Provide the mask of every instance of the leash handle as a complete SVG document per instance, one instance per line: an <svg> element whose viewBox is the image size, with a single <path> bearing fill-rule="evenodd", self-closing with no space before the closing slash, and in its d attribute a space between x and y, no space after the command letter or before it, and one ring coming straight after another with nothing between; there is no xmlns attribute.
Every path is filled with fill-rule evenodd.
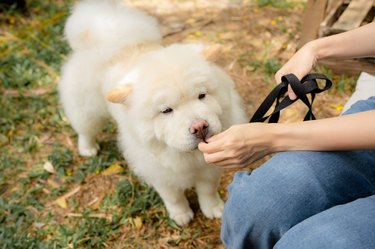
<svg viewBox="0 0 375 249"><path fill-rule="evenodd" d="M282 77L280 82L269 94L264 100L255 112L249 122L263 122L268 119L268 123L277 123L279 119L280 115L280 111L285 108L294 103L295 101L300 100L308 107L308 111L304 118L304 121L309 120L314 120L316 119L312 111L312 105L316 94L328 90L332 85L332 81L322 74L309 74L304 77L299 81L297 77L293 74L287 74ZM295 100L291 100L289 96L285 96L288 90L288 85L290 85L297 97ZM317 81L322 80L326 82L323 88L319 88ZM274 102L275 104L274 110L270 115L265 116L272 106ZM310 101L306 94L311 94L311 101Z"/></svg>

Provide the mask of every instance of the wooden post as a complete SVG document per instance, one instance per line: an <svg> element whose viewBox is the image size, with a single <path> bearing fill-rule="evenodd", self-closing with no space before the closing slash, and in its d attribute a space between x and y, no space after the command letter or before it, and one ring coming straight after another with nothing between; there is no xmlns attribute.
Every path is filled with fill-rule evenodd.
<svg viewBox="0 0 375 249"><path fill-rule="evenodd" d="M303 46L306 43L317 38L319 33L320 24L323 20L325 16L327 4L328 4L328 0L308 0L307 5L306 5L303 17L301 31L301 38L298 47L299 48Z"/></svg>

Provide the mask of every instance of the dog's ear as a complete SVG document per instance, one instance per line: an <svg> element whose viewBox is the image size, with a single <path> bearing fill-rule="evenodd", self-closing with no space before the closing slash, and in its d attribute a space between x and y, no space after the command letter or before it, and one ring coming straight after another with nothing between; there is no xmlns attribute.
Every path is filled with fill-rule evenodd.
<svg viewBox="0 0 375 249"><path fill-rule="evenodd" d="M113 103L123 103L125 102L127 97L129 96L132 91L132 86L129 84L121 84L109 91L106 96L107 100Z"/></svg>
<svg viewBox="0 0 375 249"><path fill-rule="evenodd" d="M188 44L183 44L193 51L201 55L202 55L202 57L209 61L213 62L217 62L219 58L220 58L224 51L225 50L223 46L219 44L211 44L193 43L186 43Z"/></svg>
<svg viewBox="0 0 375 249"><path fill-rule="evenodd" d="M223 46L219 44L202 44L196 43L198 44L192 43L187 43L189 44L184 44L184 45L189 47L192 50L197 53L202 55L206 60L213 62L217 61L224 51L225 50Z"/></svg>
<svg viewBox="0 0 375 249"><path fill-rule="evenodd" d="M223 46L219 44L215 44L215 45L204 46L204 48L201 53L204 58L210 61L217 61L220 56L221 56L224 51L224 50Z"/></svg>

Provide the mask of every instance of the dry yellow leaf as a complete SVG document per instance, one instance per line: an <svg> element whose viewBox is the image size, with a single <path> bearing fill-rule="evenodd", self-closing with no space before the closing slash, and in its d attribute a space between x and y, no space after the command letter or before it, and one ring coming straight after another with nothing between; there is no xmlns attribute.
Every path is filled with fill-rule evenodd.
<svg viewBox="0 0 375 249"><path fill-rule="evenodd" d="M330 106L335 109L337 111L342 111L344 107L343 105L339 104L334 104Z"/></svg>
<svg viewBox="0 0 375 249"><path fill-rule="evenodd" d="M337 105L335 109L338 111L342 111L343 109L343 105L338 105L338 107Z"/></svg>
<svg viewBox="0 0 375 249"><path fill-rule="evenodd" d="M56 204L65 209L67 209L68 205L66 199L63 197L58 198L55 202Z"/></svg>
<svg viewBox="0 0 375 249"><path fill-rule="evenodd" d="M201 37L202 36L202 32L198 30L199 31L195 31L194 34L196 37Z"/></svg>
<svg viewBox="0 0 375 249"><path fill-rule="evenodd" d="M138 216L134 218L133 221L134 224L137 229L139 230L141 229L143 225L143 221L142 221L141 217Z"/></svg>
<svg viewBox="0 0 375 249"><path fill-rule="evenodd" d="M101 174L105 176L113 175L116 174L120 173L124 171L124 168L118 164L114 164L112 165L103 171L102 172Z"/></svg>
<svg viewBox="0 0 375 249"><path fill-rule="evenodd" d="M73 171L67 170L66 173L67 176L70 177L71 177L73 173L71 172Z"/></svg>

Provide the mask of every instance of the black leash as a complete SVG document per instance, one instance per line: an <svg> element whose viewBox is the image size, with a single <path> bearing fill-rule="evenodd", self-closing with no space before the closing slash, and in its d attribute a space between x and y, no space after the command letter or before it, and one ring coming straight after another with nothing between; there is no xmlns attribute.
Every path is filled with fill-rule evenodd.
<svg viewBox="0 0 375 249"><path fill-rule="evenodd" d="M277 123L279 119L280 115L280 111L285 108L292 104L296 101L300 99L309 109L307 113L304 118L304 121L309 120L314 120L316 119L312 111L312 105L315 98L315 95L329 89L332 85L332 82L325 75L319 74L309 74L307 75L299 81L297 77L293 74L289 74L283 76L281 80L282 82L275 87L264 100L254 114L249 122L263 122L268 119L268 123ZM288 96L285 96L288 90L289 83L297 97L295 100L291 100ZM325 85L323 88L319 88L317 80L321 80L325 81ZM275 101L274 111L270 115L265 116L268 111L272 106ZM310 101L306 94L311 94L311 103Z"/></svg>

